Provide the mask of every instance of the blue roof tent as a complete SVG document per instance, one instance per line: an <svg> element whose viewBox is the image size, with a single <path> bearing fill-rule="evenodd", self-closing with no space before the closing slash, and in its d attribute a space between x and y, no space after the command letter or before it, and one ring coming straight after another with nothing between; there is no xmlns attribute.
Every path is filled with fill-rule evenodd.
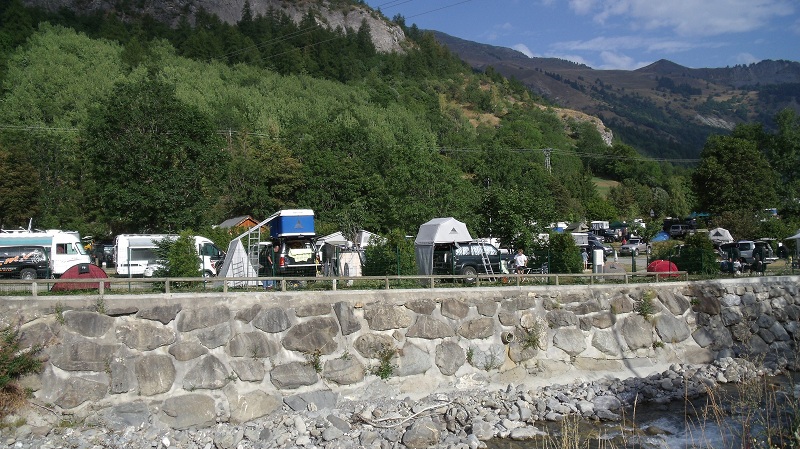
<svg viewBox="0 0 800 449"><path fill-rule="evenodd" d="M653 242L657 242L666 241L670 239L669 234L666 232L662 230L657 233L650 241Z"/></svg>

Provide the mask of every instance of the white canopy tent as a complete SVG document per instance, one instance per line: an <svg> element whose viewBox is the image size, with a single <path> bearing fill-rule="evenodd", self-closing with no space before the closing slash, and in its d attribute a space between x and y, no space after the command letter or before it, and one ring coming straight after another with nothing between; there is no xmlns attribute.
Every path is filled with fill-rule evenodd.
<svg viewBox="0 0 800 449"><path fill-rule="evenodd" d="M708 234L710 240L714 243L718 245L728 243L732 243L734 240L732 236L729 231L720 227L716 227L718 228L711 229Z"/></svg>
<svg viewBox="0 0 800 449"><path fill-rule="evenodd" d="M473 240L465 224L451 217L444 218L436 218L429 221L420 226L415 242L415 254L418 267L418 274L424 275L428 275L432 274L433 268L433 254L435 244L442 243L467 243Z"/></svg>

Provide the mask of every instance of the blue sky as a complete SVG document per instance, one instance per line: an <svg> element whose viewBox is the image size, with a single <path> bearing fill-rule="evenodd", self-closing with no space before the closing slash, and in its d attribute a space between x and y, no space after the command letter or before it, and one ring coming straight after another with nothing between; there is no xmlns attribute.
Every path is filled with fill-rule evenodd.
<svg viewBox="0 0 800 449"><path fill-rule="evenodd" d="M688 67L721 67L752 63L765 59L783 59L800 61L800 0L366 0L367 4L391 18L398 14L405 16L407 25L415 23L422 29L433 29L467 40L516 49L530 56L560 58L586 64L596 69L635 69L661 59L667 59Z"/></svg>

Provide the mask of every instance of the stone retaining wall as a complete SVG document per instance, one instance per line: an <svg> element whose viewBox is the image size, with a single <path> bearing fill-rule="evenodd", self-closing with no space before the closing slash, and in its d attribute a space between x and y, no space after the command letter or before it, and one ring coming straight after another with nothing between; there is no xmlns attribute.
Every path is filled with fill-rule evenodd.
<svg viewBox="0 0 800 449"><path fill-rule="evenodd" d="M308 407L311 393L316 404L380 385L376 373L390 374L388 381L402 383L410 394L457 386L475 378L497 383L522 382L534 377L544 382L562 383L565 374L610 373L647 375L647 368L669 363L707 363L718 357L747 354L778 359L795 353L800 335L799 277L763 277L705 282L660 283L641 285L547 286L513 288L427 289L371 292L351 291L301 293L189 294L96 297L0 298L3 324L21 323L23 346L44 344L47 362L42 373L24 380L39 401L80 415L105 414L121 422L156 410L159 420L177 429L223 422L242 423L270 413L285 403L296 410Z"/></svg>

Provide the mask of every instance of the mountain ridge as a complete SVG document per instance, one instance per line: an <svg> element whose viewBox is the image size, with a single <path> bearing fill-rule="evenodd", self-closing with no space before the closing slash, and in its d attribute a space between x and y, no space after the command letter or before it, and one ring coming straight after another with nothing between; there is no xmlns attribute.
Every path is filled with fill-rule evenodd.
<svg viewBox="0 0 800 449"><path fill-rule="evenodd" d="M561 107L577 110L599 118L627 143L633 145L650 156L662 157L697 158L709 134L726 133L739 123L758 121L769 125L776 112L788 107L800 113L800 63L786 60L765 60L758 63L722 68L688 68L663 58L637 70L597 70L585 65L554 58L530 58L513 49L499 49L487 44L475 43L433 30L436 39L477 70L485 70L490 67L507 78L512 78Z"/></svg>

